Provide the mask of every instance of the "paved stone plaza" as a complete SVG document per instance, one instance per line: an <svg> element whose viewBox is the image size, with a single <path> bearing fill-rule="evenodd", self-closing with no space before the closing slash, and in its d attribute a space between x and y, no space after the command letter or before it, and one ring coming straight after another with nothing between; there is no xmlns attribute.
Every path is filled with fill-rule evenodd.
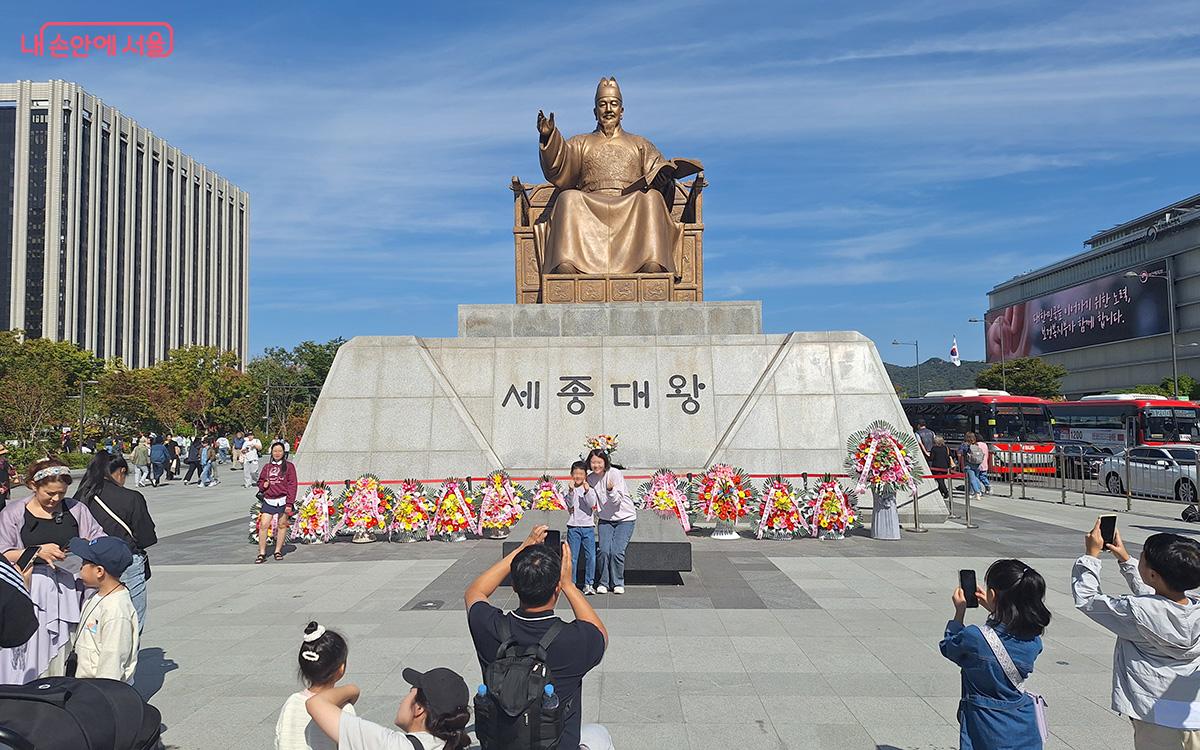
<svg viewBox="0 0 1200 750"><path fill-rule="evenodd" d="M1031 686L1046 695L1054 738L1048 748L1129 748L1130 725L1108 709L1113 638L1073 611L1068 594L1069 568L1095 510L993 497L976 506L977 531L949 524L887 544L860 537L838 542L717 541L693 536L695 568L680 584L659 580L630 586L627 595L593 597L612 637L604 662L584 682L584 717L608 725L618 748L957 748L958 670L937 652L959 567L983 571L995 558L1018 555L1046 575L1053 617ZM174 486L147 491L162 541L152 552L151 606L139 661L138 686L162 711L168 747L207 750L270 748L277 713L287 695L297 689L295 656L302 627L311 618L347 634L351 643L350 678L364 689L359 712L388 724L406 688L400 668L450 666L475 685L480 679L462 609L462 589L499 552L500 542L302 546L280 562L251 565L254 549L245 541L251 492L226 479L214 489ZM1128 515L1119 522L1129 543L1183 524L1147 515ZM1112 591L1123 590L1114 564L1106 563L1104 580ZM511 594L497 603L513 606Z"/></svg>

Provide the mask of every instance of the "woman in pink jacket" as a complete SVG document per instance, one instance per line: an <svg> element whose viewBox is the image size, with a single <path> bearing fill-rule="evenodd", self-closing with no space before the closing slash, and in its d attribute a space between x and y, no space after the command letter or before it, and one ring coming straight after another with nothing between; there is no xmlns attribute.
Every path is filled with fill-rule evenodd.
<svg viewBox="0 0 1200 750"><path fill-rule="evenodd" d="M276 442L270 446L270 462L261 469L257 483L261 505L258 521L258 538L259 550L254 564L265 563L267 540L272 523L276 521L274 560L282 560L288 530L289 520L293 514L297 488L297 474L294 464L287 461L284 443Z"/></svg>

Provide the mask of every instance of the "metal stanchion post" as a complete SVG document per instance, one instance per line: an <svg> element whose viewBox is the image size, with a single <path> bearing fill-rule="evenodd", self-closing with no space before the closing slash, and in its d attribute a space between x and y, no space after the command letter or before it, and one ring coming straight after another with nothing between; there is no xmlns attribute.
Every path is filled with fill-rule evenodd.
<svg viewBox="0 0 1200 750"><path fill-rule="evenodd" d="M905 531L912 533L926 533L929 529L922 528L920 524L918 502L919 504L919 490L914 491L913 500L913 526L905 529Z"/></svg>
<svg viewBox="0 0 1200 750"><path fill-rule="evenodd" d="M964 493L965 497L964 514L964 528L973 529L979 528L978 525L972 523L971 518L971 508L969 478L965 470L964 473Z"/></svg>
<svg viewBox="0 0 1200 750"><path fill-rule="evenodd" d="M1124 458L1125 468L1125 480L1126 512L1130 512L1132 508L1131 471L1131 460L1128 450Z"/></svg>
<svg viewBox="0 0 1200 750"><path fill-rule="evenodd" d="M1026 470L1025 453L1018 446L1018 460L1020 465L1021 487L1021 499L1027 499L1026 490Z"/></svg>
<svg viewBox="0 0 1200 750"><path fill-rule="evenodd" d="M1056 469L1061 487L1061 493L1060 504L1066 504L1067 490L1067 469L1066 456L1062 453L1060 448L1056 447L1054 452Z"/></svg>
<svg viewBox="0 0 1200 750"><path fill-rule="evenodd" d="M1010 499L1014 497L1014 481L1015 465L1013 461L1011 452L1005 453L1006 459L1007 481L1009 492L1008 496Z"/></svg>
<svg viewBox="0 0 1200 750"><path fill-rule="evenodd" d="M1087 503L1086 489L1087 481L1087 469L1083 468L1083 477L1081 478L1080 489L1081 493L1082 507L1087 508Z"/></svg>

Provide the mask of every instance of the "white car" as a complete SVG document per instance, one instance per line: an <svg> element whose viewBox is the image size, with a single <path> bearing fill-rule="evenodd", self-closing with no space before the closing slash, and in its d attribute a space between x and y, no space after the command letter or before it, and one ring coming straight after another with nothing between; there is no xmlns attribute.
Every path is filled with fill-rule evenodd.
<svg viewBox="0 0 1200 750"><path fill-rule="evenodd" d="M1159 446L1139 446L1119 453L1101 462L1097 470L1096 478L1103 490L1115 495L1125 495L1127 480L1132 495L1170 498L1180 502L1191 504L1197 501L1197 447L1189 444L1168 444Z"/></svg>

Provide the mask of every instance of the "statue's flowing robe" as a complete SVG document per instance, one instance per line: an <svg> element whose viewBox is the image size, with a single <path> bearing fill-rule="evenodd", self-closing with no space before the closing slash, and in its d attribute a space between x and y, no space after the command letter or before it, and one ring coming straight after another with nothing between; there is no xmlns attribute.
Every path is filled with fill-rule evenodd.
<svg viewBox="0 0 1200 750"><path fill-rule="evenodd" d="M626 274L646 270L671 273L678 278L683 246L683 225L673 220L660 191L653 189L622 193L640 179L654 176L666 161L653 144L643 137L618 130L609 138L599 130L565 140L556 128L540 150L540 160L545 178L560 190L548 221L535 224L535 237L544 273Z"/></svg>

